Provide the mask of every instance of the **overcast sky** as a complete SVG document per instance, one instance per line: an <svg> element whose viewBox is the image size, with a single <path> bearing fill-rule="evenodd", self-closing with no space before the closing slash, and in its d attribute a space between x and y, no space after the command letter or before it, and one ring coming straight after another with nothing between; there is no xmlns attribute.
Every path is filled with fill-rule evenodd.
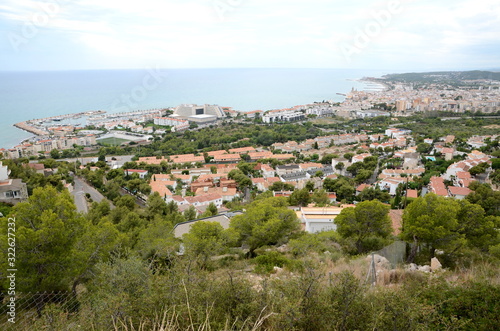
<svg viewBox="0 0 500 331"><path fill-rule="evenodd" d="M404 0L396 1L272 0L77 0L38 1L22 0L2 0L0 4L0 70L42 70L109 69L157 67L166 68L243 68L247 67L320 68L342 68L396 70L484 69L500 67L500 0Z"/></svg>

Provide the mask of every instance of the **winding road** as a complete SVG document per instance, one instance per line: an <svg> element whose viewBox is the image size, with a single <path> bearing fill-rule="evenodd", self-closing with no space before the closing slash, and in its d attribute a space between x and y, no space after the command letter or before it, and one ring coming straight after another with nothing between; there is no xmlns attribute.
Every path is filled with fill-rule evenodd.
<svg viewBox="0 0 500 331"><path fill-rule="evenodd" d="M94 188L90 185L85 182L81 178L74 176L74 189L72 193L78 211L84 213L88 213L88 207L85 194L89 193L93 201L100 202L106 198ZM113 204L108 200L110 204L111 209L115 208Z"/></svg>

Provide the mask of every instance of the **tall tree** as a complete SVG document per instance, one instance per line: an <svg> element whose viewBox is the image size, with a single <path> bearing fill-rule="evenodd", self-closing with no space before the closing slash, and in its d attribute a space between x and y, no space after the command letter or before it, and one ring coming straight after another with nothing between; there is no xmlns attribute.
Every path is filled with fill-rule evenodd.
<svg viewBox="0 0 500 331"><path fill-rule="evenodd" d="M425 197L416 198L405 210L403 216L403 227L401 235L404 240L415 243L410 259L414 257L416 248L419 244L424 243L429 247L431 256L434 257L434 252L436 248L443 249L449 248L449 245L456 240L460 239L457 231L458 225L458 215L461 207L457 201L438 196L432 193L428 193Z"/></svg>
<svg viewBox="0 0 500 331"><path fill-rule="evenodd" d="M167 215L167 205L163 199L159 194L158 192L155 192L149 196L147 200L147 205L146 212L147 216L150 220L154 218L155 215L159 215L163 216Z"/></svg>
<svg viewBox="0 0 500 331"><path fill-rule="evenodd" d="M44 188L36 188L30 198L25 202L20 203L14 207L12 214L16 221L16 250L17 286L20 291L55 291L68 290L73 279L82 271L78 269L81 264L80 255L75 249L75 245L82 236L88 222L78 213L71 197L67 191L60 193L53 187L48 186ZM3 252L7 252L6 241L2 238L1 243ZM6 236L6 230L2 227L3 236Z"/></svg>
<svg viewBox="0 0 500 331"><path fill-rule="evenodd" d="M302 188L304 189L297 190L292 193L289 200L290 201L290 205L297 206L307 206L311 201L311 196L309 192L308 188Z"/></svg>
<svg viewBox="0 0 500 331"><path fill-rule="evenodd" d="M500 217L496 216L486 216L483 208L479 205L473 204L466 200L463 200L459 202L460 204L460 210L458 214L458 219L459 223L457 231L464 236L469 246L477 247L486 251L492 245L498 244L499 236L497 230L500 226Z"/></svg>
<svg viewBox="0 0 500 331"><path fill-rule="evenodd" d="M239 242L248 246L250 250L250 255L254 254L256 248L266 245L271 245L286 241L291 234L299 229L299 222L295 213L287 208L288 205L285 198L279 198L274 197L265 199L258 200L249 205L245 214L234 216L231 221L230 226L233 229L239 234Z"/></svg>
<svg viewBox="0 0 500 331"><path fill-rule="evenodd" d="M390 208L377 200L371 201L364 201L358 204L354 207L344 208L334 221L337 226L337 231L343 238L353 240L358 254L374 248L369 246L367 240L374 237L379 239L386 240L390 237L392 230L391 221L388 214Z"/></svg>
<svg viewBox="0 0 500 331"><path fill-rule="evenodd" d="M198 221L193 224L189 232L189 233L183 235L183 241L186 254L196 259L199 267L203 269L207 267L209 259L211 256L223 253L228 248L227 244L231 240L228 234L218 222Z"/></svg>
<svg viewBox="0 0 500 331"><path fill-rule="evenodd" d="M196 219L197 214L195 209L194 206L190 205L188 209L184 211L183 216L184 214L184 218L188 221Z"/></svg>
<svg viewBox="0 0 500 331"><path fill-rule="evenodd" d="M110 251L117 249L120 239L119 234L115 227L104 218L99 224L95 225L90 221L77 212L72 198L66 190L60 193L53 187L49 186L43 188L36 188L30 198L25 202L19 203L13 210L11 216L15 218L16 228L16 276L17 290L25 292L39 292L41 297L36 304L39 316L45 303L50 300L49 292L67 291L71 290L75 293L77 284L89 280L95 265L109 256ZM6 229L1 227L0 250L6 256L7 250ZM4 258L2 264L2 270L9 269L5 264L8 260Z"/></svg>

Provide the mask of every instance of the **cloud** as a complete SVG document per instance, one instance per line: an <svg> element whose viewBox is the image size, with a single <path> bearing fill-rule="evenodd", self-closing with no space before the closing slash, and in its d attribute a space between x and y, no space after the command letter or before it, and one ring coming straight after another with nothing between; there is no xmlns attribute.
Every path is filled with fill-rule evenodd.
<svg viewBox="0 0 500 331"><path fill-rule="evenodd" d="M58 62L61 67L77 68L83 56L89 56L98 68L132 67L158 65L166 67L253 67L257 66L342 67L376 68L380 66L405 66L411 61L420 67L459 64L468 59L473 63L494 62L492 49L496 50L500 33L500 4L496 0L420 1L400 0L401 12L390 16L390 23L383 26L378 34L370 37L369 42L347 63L338 46L342 43L352 43L358 33L374 22L376 14L388 10L392 0L374 2L365 0L342 3L325 0L304 1L297 0L143 0L139 2L127 0L83 0L76 2L65 0L38 1L30 0L4 0L0 6L0 30L19 34L23 25L32 23L33 15L47 14L47 5L57 3L57 10L40 30L34 43L45 52L60 57ZM16 63L15 54L1 47L2 56ZM216 5L227 4L222 16ZM28 53L33 48L27 47L23 50ZM29 55L24 54L20 59L26 59ZM472 58L479 57L483 54L486 59ZM18 67L26 65L18 61ZM72 51L61 52L71 47Z"/></svg>

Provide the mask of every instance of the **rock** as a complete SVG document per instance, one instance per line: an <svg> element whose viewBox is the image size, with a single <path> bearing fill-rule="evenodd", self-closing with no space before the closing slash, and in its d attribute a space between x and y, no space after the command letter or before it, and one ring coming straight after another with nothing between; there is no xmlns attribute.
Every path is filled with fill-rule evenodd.
<svg viewBox="0 0 500 331"><path fill-rule="evenodd" d="M431 267L427 265L423 265L425 266L419 266L418 269L420 271L428 273L431 272Z"/></svg>
<svg viewBox="0 0 500 331"><path fill-rule="evenodd" d="M284 269L276 266L274 266L273 270L275 271L273 272L277 274L282 272L283 270Z"/></svg>
<svg viewBox="0 0 500 331"><path fill-rule="evenodd" d="M380 255L376 254L374 254L374 259L376 266L377 269L381 269L379 268L386 269L391 269L391 266L389 260L384 257ZM370 255L365 259L370 262L371 262L372 256Z"/></svg>
<svg viewBox="0 0 500 331"><path fill-rule="evenodd" d="M418 270L418 266L414 263L410 263L407 267L407 270L410 271L416 271Z"/></svg>
<svg viewBox="0 0 500 331"><path fill-rule="evenodd" d="M431 259L431 265L430 267L432 272L434 272L442 269L442 265L436 257L435 257Z"/></svg>

